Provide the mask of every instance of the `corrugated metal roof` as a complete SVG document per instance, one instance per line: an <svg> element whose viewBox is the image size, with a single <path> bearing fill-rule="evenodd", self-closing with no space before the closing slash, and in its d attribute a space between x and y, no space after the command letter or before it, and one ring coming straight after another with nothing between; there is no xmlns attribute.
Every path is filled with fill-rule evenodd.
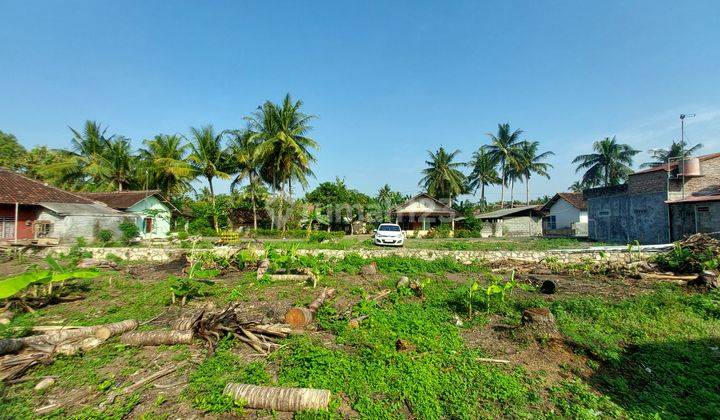
<svg viewBox="0 0 720 420"><path fill-rule="evenodd" d="M97 201L102 202L113 208L124 210L151 196L159 195L160 190L145 190L141 191L104 192L89 192L79 193L82 197Z"/></svg>
<svg viewBox="0 0 720 420"><path fill-rule="evenodd" d="M671 200L665 202L669 204L682 203L705 202L720 201L720 195L705 195L703 196L691 196L687 197L677 200Z"/></svg>
<svg viewBox="0 0 720 420"><path fill-rule="evenodd" d="M522 212L530 210L536 210L539 214L541 206L535 205L526 206L510 208L502 209L478 215L477 217L481 219L491 219L500 218Z"/></svg>
<svg viewBox="0 0 720 420"><path fill-rule="evenodd" d="M127 214L113 209L102 204L93 203L89 204L71 203L40 202L39 205L61 215L84 215L117 216L122 216Z"/></svg>

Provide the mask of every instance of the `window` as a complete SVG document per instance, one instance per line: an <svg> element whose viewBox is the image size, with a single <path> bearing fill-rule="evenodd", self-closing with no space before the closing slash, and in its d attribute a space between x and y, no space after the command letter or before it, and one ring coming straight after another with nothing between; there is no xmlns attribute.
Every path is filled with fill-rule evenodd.
<svg viewBox="0 0 720 420"><path fill-rule="evenodd" d="M36 221L34 226L35 238L42 238L50 236L52 229L52 224L48 221Z"/></svg>
<svg viewBox="0 0 720 420"><path fill-rule="evenodd" d="M552 215L545 218L546 224L546 228L550 230L554 230L557 228L556 225L556 216L554 215Z"/></svg>
<svg viewBox="0 0 720 420"><path fill-rule="evenodd" d="M15 230L15 223L14 218L10 217L0 217L0 239L13 239Z"/></svg>
<svg viewBox="0 0 720 420"><path fill-rule="evenodd" d="M378 229L380 231L401 231L401 230L400 226L396 225L380 225Z"/></svg>
<svg viewBox="0 0 720 420"><path fill-rule="evenodd" d="M611 214L610 210L606 209L605 209L598 211L598 216L601 217L609 217Z"/></svg>
<svg viewBox="0 0 720 420"><path fill-rule="evenodd" d="M144 232L147 233L151 233L153 230L153 219L149 217L148 217L144 219Z"/></svg>
<svg viewBox="0 0 720 420"><path fill-rule="evenodd" d="M708 212L710 211L709 206L700 206L696 208L697 212Z"/></svg>

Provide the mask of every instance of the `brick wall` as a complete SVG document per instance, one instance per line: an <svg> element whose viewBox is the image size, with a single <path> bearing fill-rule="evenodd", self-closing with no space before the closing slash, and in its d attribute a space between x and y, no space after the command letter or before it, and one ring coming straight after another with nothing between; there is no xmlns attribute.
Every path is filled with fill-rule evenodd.
<svg viewBox="0 0 720 420"><path fill-rule="evenodd" d="M696 195L711 195L720 193L720 157L704 160L700 162L700 167L702 176L698 177L685 177L685 196ZM670 185L671 199L677 199L681 198L682 192L682 179L673 179Z"/></svg>
<svg viewBox="0 0 720 420"><path fill-rule="evenodd" d="M665 192L667 188L667 173L664 171L657 171L638 174L630 176L627 183L628 185L628 193L633 194L655 192Z"/></svg>

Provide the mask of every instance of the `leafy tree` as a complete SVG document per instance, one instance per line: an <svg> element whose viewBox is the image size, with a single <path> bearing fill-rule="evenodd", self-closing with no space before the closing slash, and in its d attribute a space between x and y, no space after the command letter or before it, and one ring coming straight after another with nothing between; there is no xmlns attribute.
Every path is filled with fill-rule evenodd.
<svg viewBox="0 0 720 420"><path fill-rule="evenodd" d="M247 118L250 132L249 139L258 143L256 154L259 164L261 177L266 182L276 191L285 191L285 185L291 199L292 195L292 182L297 181L304 189L307 185L307 177L314 175L310 166L316 160L312 151L318 148L318 143L307 135L311 128L309 122L316 117L305 114L301 111L302 101L293 101L288 93L281 103L277 104L267 101L251 116Z"/></svg>
<svg viewBox="0 0 720 420"><path fill-rule="evenodd" d="M13 134L7 133L0 131L0 167L4 167L9 169L16 170L20 169L26 152L25 148L21 145Z"/></svg>
<svg viewBox="0 0 720 420"><path fill-rule="evenodd" d="M500 166L501 174L501 208L504 208L504 194L507 181L516 175L517 169L516 163L520 155L519 145L520 141L520 137L523 132L522 130L517 130L511 131L509 123L499 124L497 134L488 133L491 142L487 147L487 152L491 160Z"/></svg>
<svg viewBox="0 0 720 420"><path fill-rule="evenodd" d="M345 182L337 177L335 182L323 182L311 192L307 193L305 197L308 202L323 208L332 215L330 227L336 228L343 223L350 223L364 215L363 211L370 201L368 196L356 190L347 188Z"/></svg>
<svg viewBox="0 0 720 420"><path fill-rule="evenodd" d="M597 185L592 184L588 184L581 181L575 181L569 188L570 191L573 192L581 193L584 189L592 188L596 186Z"/></svg>
<svg viewBox="0 0 720 420"><path fill-rule="evenodd" d="M537 174L545 177L549 179L550 177L547 171L552 165L542 161L555 153L551 151L540 153L538 154L539 142L535 141L523 141L520 146L520 154L519 165L520 169L519 173L524 179L526 190L526 205L530 205L529 192L529 181L532 174Z"/></svg>
<svg viewBox="0 0 720 420"><path fill-rule="evenodd" d="M230 158L230 164L232 167L232 172L237 175L231 184L231 192L244 180L248 180L248 184L245 190L246 197L250 199L253 213L253 228L257 231L257 202L264 190L260 173L260 162L257 151L259 144L251 131L247 130L241 130L232 132L233 137L228 150Z"/></svg>
<svg viewBox="0 0 720 420"><path fill-rule="evenodd" d="M60 152L50 149L46 146L36 146L30 150L23 156L19 166L19 169L28 176L37 179L48 181L43 175L45 168L58 162L63 159Z"/></svg>
<svg viewBox="0 0 720 420"><path fill-rule="evenodd" d="M458 169L466 164L459 162L454 162L454 160L460 152L458 149L448 154L442 146L436 152L428 151L429 160L425 162L427 166L422 172L424 176L420 181L419 185L423 186L430 195L439 198L447 198L450 205L452 204L452 198L465 192L465 175Z"/></svg>
<svg viewBox="0 0 720 420"><path fill-rule="evenodd" d="M390 220L389 213L392 208L405 202L409 198L398 191L393 191L389 185L386 184L379 189L377 196L373 199L371 199L371 203L375 208L373 220L381 222L389 222Z"/></svg>
<svg viewBox="0 0 720 420"><path fill-rule="evenodd" d="M583 184L608 186L617 185L626 180L628 176L631 172L632 159L639 151L631 148L628 144L617 144L616 137L611 138L607 137L599 141L593 142L593 147L594 153L577 156L572 162L578 164L576 172L585 170L582 180Z"/></svg>
<svg viewBox="0 0 720 420"><path fill-rule="evenodd" d="M104 162L104 166L100 175L104 184L108 184L119 191L122 191L137 179L133 171L137 166L135 161L135 157L132 153L129 140L121 136L115 136L112 140L108 141L102 156Z"/></svg>
<svg viewBox="0 0 720 420"><path fill-rule="evenodd" d="M688 147L687 143L683 141L676 142L674 140L669 149L658 148L660 149L653 149L649 151L653 161L644 163L640 165L641 168L648 167L654 167L666 164L671 161L690 156L698 150L703 147L700 143L696 144L692 147Z"/></svg>
<svg viewBox="0 0 720 420"><path fill-rule="evenodd" d="M488 153L486 147L482 146L478 151L474 152L471 161L467 164L473 169L468 177L468 188L475 193L479 188L481 192L481 201L485 203L485 187L491 185L500 184L501 180L497 173L496 164Z"/></svg>
<svg viewBox="0 0 720 420"><path fill-rule="evenodd" d="M139 155L147 174L149 185L161 190L162 194L170 200L192 190L191 181L193 177L193 169L185 160L187 145L183 144L181 136L158 134L152 139L143 141L145 148L139 150Z"/></svg>
<svg viewBox="0 0 720 420"><path fill-rule="evenodd" d="M213 182L214 178L227 179L231 178L228 172L231 167L229 157L227 152L223 147L223 137L225 132L216 133L212 125L207 125L199 128L191 127L187 145L189 152L187 159L194 175L205 177L208 182L210 199L212 206L216 209L216 202ZM217 213L213 213L213 226L216 231L219 231Z"/></svg>

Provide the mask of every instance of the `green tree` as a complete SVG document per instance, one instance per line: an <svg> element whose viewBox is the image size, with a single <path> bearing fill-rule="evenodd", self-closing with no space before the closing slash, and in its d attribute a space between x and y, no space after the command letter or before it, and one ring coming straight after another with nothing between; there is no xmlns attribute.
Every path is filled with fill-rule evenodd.
<svg viewBox="0 0 720 420"><path fill-rule="evenodd" d="M500 202L501 208L504 208L504 195L506 184L510 176L509 172L517 172L517 167L516 163L520 153L519 149L520 137L524 131L518 130L511 131L509 123L499 124L497 134L488 133L491 142L487 147L487 153L492 161L499 165L501 173L501 198Z"/></svg>
<svg viewBox="0 0 720 420"><path fill-rule="evenodd" d="M582 180L585 185L597 185L608 186L617 185L626 180L628 176L632 171L631 167L633 158L639 151L632 148L626 144L617 144L616 137L611 138L607 137L599 141L593 142L593 147L594 153L577 156L572 162L578 164L576 172L585 171Z"/></svg>
<svg viewBox="0 0 720 420"><path fill-rule="evenodd" d="M472 168L472 170L468 177L468 188L475 193L476 193L479 188L481 192L481 201L486 202L485 193L485 187L487 186L502 183L497 173L496 164L488 153L486 147L482 146L478 151L474 152L471 160L467 165Z"/></svg>
<svg viewBox="0 0 720 420"><path fill-rule="evenodd" d="M682 158L690 156L704 146L699 143L691 147L688 147L687 143L683 141L674 142L674 141L668 149L653 149L649 151L653 161L644 163L640 165L641 168L648 167L654 167L666 164L672 161L678 160Z"/></svg>
<svg viewBox="0 0 720 420"><path fill-rule="evenodd" d="M23 173L30 177L46 181L50 181L43 176L47 167L51 165L55 164L64 159L61 153L55 150L50 149L46 146L36 146L30 150L24 155L20 164L20 167Z"/></svg>
<svg viewBox="0 0 720 420"><path fill-rule="evenodd" d="M313 151L318 148L318 143L307 135L311 129L309 123L315 116L305 114L301 111L302 101L295 101L287 94L280 105L267 101L251 116L247 118L251 132L250 139L259 143L256 153L260 167L260 173L264 181L268 183L274 191L285 190L286 185L288 194L292 199L292 182L297 181L304 189L307 185L307 177L314 175L309 165L315 162Z"/></svg>
<svg viewBox="0 0 720 420"><path fill-rule="evenodd" d="M394 207L403 203L409 198L398 191L393 191L389 185L385 183L379 190L376 197L371 200L371 204L374 204L375 208L373 220L381 222L390 222L390 210Z"/></svg>
<svg viewBox="0 0 720 420"><path fill-rule="evenodd" d="M114 188L121 192L136 180L134 170L137 166L135 161L135 157L132 153L129 140L121 136L115 136L113 139L108 141L103 152L102 159L104 163L101 176L104 185Z"/></svg>
<svg viewBox="0 0 720 420"><path fill-rule="evenodd" d="M248 180L244 196L250 199L253 213L253 228L257 231L257 201L264 192L262 185L262 180L260 174L260 162L257 151L259 144L251 131L247 130L237 130L232 133L232 139L228 150L230 158L231 171L236 175L230 186L232 191L245 180Z"/></svg>
<svg viewBox="0 0 720 420"><path fill-rule="evenodd" d="M208 182L210 199L212 206L216 209L216 201L213 180L217 178L222 179L230 179L228 172L231 167L227 151L223 147L223 137L225 132L216 133L212 125L208 125L198 128L190 127L190 135L187 139L187 146L189 150L187 160L195 176L204 176ZM213 228L219 232L217 213L213 212Z"/></svg>
<svg viewBox="0 0 720 420"><path fill-rule="evenodd" d="M319 185L312 191L307 193L305 197L308 202L323 208L332 215L330 227L336 228L345 223L352 223L352 221L364 216L364 210L371 200L368 196L356 190L348 188L342 179L336 178L335 182L324 182Z"/></svg>
<svg viewBox="0 0 720 420"><path fill-rule="evenodd" d="M145 148L139 150L139 155L144 167L149 185L161 190L162 193L169 201L192 190L191 182L193 178L193 169L185 160L187 145L183 144L181 136L160 134L151 139L143 141Z"/></svg>
<svg viewBox="0 0 720 420"><path fill-rule="evenodd" d="M519 173L524 179L526 190L526 205L530 205L529 192L529 181L532 174L543 176L549 179L548 169L553 167L552 165L543 161L548 157L555 154L551 151L540 153L538 152L539 142L535 141L523 141L520 146L520 155L519 164L520 169Z"/></svg>
<svg viewBox="0 0 720 420"><path fill-rule="evenodd" d="M21 145L13 134L7 133L0 131L0 167L4 167L9 169L16 170L21 169L23 159L26 153L25 148Z"/></svg>
<svg viewBox="0 0 720 420"><path fill-rule="evenodd" d="M584 189L595 187L597 185L589 184L585 183L581 181L575 181L569 188L570 192L582 193Z"/></svg>
<svg viewBox="0 0 720 420"><path fill-rule="evenodd" d="M425 162L427 166L422 172L424 176L420 181L419 185L425 188L428 194L437 198L448 198L448 205L452 205L452 199L465 191L465 175L458 168L463 167L465 164L461 162L454 162L454 160L460 152L458 149L448 154L442 146L436 152L428 151L429 160Z"/></svg>

